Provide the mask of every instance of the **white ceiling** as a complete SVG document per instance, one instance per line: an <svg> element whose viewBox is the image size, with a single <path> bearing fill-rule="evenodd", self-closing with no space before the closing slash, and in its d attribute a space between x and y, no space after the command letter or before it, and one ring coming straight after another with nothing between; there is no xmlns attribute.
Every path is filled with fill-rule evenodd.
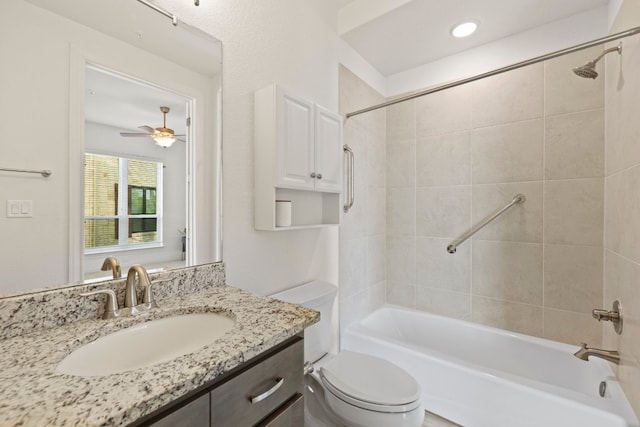
<svg viewBox="0 0 640 427"><path fill-rule="evenodd" d="M400 0L336 0L341 7L339 14L339 30L342 38L385 77L503 38L608 4L607 0ZM476 20L480 24L476 34L464 39L457 39L449 34L452 26L466 19Z"/></svg>
<svg viewBox="0 0 640 427"><path fill-rule="evenodd" d="M85 76L85 120L108 125L125 130L142 132L138 127L145 126L156 128L163 125L163 116L160 110L160 106L168 106L171 110L167 115L167 127L173 129L176 134L184 134L186 129L186 107L188 99L168 91L93 68L87 68Z"/></svg>

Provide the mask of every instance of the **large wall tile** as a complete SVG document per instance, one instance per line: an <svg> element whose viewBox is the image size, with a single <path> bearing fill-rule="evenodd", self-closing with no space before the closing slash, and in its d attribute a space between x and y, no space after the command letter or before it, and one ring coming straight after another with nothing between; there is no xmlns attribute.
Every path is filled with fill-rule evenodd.
<svg viewBox="0 0 640 427"><path fill-rule="evenodd" d="M616 252L620 252L622 238L625 227L623 220L625 214L623 205L624 177L623 173L618 173L608 176L605 180L605 205L604 226L605 230L604 235L604 247Z"/></svg>
<svg viewBox="0 0 640 427"><path fill-rule="evenodd" d="M466 243L460 246L455 254L449 254L446 250L447 245L452 241L450 239L432 238L424 238L418 237L416 240L416 285L424 287L435 288L466 293L470 293L471 281L471 255L470 244Z"/></svg>
<svg viewBox="0 0 640 427"><path fill-rule="evenodd" d="M636 262L640 262L640 165L626 170L607 178L606 243L607 247Z"/></svg>
<svg viewBox="0 0 640 427"><path fill-rule="evenodd" d="M379 235L384 235L386 232L386 203L387 191L385 188L373 187L369 187L367 192L366 227L366 236ZM363 200L357 200L356 204L361 201Z"/></svg>
<svg viewBox="0 0 640 427"><path fill-rule="evenodd" d="M339 64L339 90L340 94L339 101L339 108L342 115L384 101L384 98L344 65Z"/></svg>
<svg viewBox="0 0 640 427"><path fill-rule="evenodd" d="M398 187L414 187L416 183L416 145L415 140L407 140L407 141L387 146L386 161L387 159L387 187L391 188Z"/></svg>
<svg viewBox="0 0 640 427"><path fill-rule="evenodd" d="M513 206L481 230L475 235L477 239L500 240L531 242L542 242L543 216L543 182L525 182L521 183L493 184L473 186L472 223L478 224L498 210L510 203L517 194L524 194L526 198L525 202Z"/></svg>
<svg viewBox="0 0 640 427"><path fill-rule="evenodd" d="M471 100L472 92L471 85L463 85L454 88L432 94L416 99L416 136L419 138L456 132L467 130L471 129Z"/></svg>
<svg viewBox="0 0 640 427"><path fill-rule="evenodd" d="M340 294L346 297L351 296L364 291L366 287L367 269L367 238L360 238L347 240L343 239L340 242L340 251L342 256L350 262L340 262L339 270L340 284Z"/></svg>
<svg viewBox="0 0 640 427"><path fill-rule="evenodd" d="M603 251L602 247L554 245L546 244L544 248L544 301L546 307L589 314L593 308L600 308L603 298Z"/></svg>
<svg viewBox="0 0 640 427"><path fill-rule="evenodd" d="M471 184L471 138L468 132L436 136L423 139L418 139L416 147L416 183L417 187L426 186L463 185Z"/></svg>
<svg viewBox="0 0 640 427"><path fill-rule="evenodd" d="M602 76L594 80L576 76L571 70L576 67L581 66L597 57L602 51L602 47L599 46L563 56L545 62L545 115L547 116L600 108L604 106L604 80ZM603 73L603 64L599 63L597 67L598 72Z"/></svg>
<svg viewBox="0 0 640 427"><path fill-rule="evenodd" d="M545 220L544 225L544 238L546 243L601 246L603 239L603 226L604 184L603 179L578 179L580 180L550 181L545 182L544 207Z"/></svg>
<svg viewBox="0 0 640 427"><path fill-rule="evenodd" d="M416 289L414 284L407 284L391 281L387 281L387 302L391 304L395 304L414 309L416 308Z"/></svg>
<svg viewBox="0 0 640 427"><path fill-rule="evenodd" d="M367 237L367 255L366 280L368 284L378 283L386 280L386 237L383 233L382 235Z"/></svg>
<svg viewBox="0 0 640 427"><path fill-rule="evenodd" d="M370 186L379 187L385 187L387 171L386 146L382 144L375 144L367 143L367 149L365 153L353 151L356 158L355 168L361 167L361 159L358 158L363 154L366 156L366 181L362 181ZM361 179L361 173L356 168L356 179ZM356 186L358 183L356 180Z"/></svg>
<svg viewBox="0 0 640 427"><path fill-rule="evenodd" d="M597 109L583 112L550 117L545 120L545 179L582 178L604 177L604 109Z"/></svg>
<svg viewBox="0 0 640 427"><path fill-rule="evenodd" d="M471 320L474 322L529 335L541 337L543 333L543 312L542 307L493 299L479 296L472 296L472 305Z"/></svg>
<svg viewBox="0 0 640 427"><path fill-rule="evenodd" d="M471 208L471 188L467 186L454 186L450 187L428 187L416 189L416 230L418 236L439 237L456 237L467 230L470 226Z"/></svg>
<svg viewBox="0 0 640 427"><path fill-rule="evenodd" d="M542 119L536 119L473 130L471 135L472 151L472 180L474 184L531 181L541 180L543 175L543 137L544 123Z"/></svg>
<svg viewBox="0 0 640 427"><path fill-rule="evenodd" d="M586 342L591 346L601 346L602 340L602 325L589 314L544 308L544 338L576 345Z"/></svg>
<svg viewBox="0 0 640 427"><path fill-rule="evenodd" d="M637 71L640 66L640 40L637 36L624 40L622 56L608 55L605 59L607 68L606 83L607 147L607 173L611 174L640 163L640 122L637 118L640 107L640 100L637 95L640 91L640 81L637 77Z"/></svg>
<svg viewBox="0 0 640 427"><path fill-rule="evenodd" d="M543 64L539 63L502 74L477 81L472 84L472 128L476 128L542 117L543 113Z"/></svg>
<svg viewBox="0 0 640 427"><path fill-rule="evenodd" d="M393 105L386 108L387 120L386 128L387 132L387 144L392 144L409 139L415 139L416 135L415 130L415 125L416 121L415 114L415 101L411 100Z"/></svg>
<svg viewBox="0 0 640 427"><path fill-rule="evenodd" d="M470 295L466 293L451 292L440 289L432 289L423 287L418 285L416 288L416 309L423 310L435 314L466 320L470 320Z"/></svg>
<svg viewBox="0 0 640 427"><path fill-rule="evenodd" d="M611 324L605 325L604 332L608 343L614 343L615 349L619 350L625 357L640 360L640 324L640 265L613 252L606 250L605 255L605 291L604 308L610 310L615 300L620 300L622 305L624 319L622 335L617 335Z"/></svg>
<svg viewBox="0 0 640 427"><path fill-rule="evenodd" d="M543 299L543 278L542 269L543 263L542 244L473 240L472 268L473 294L503 300L518 302L535 305L542 305Z"/></svg>
<svg viewBox="0 0 640 427"><path fill-rule="evenodd" d="M343 331L351 324L360 320L371 312L370 299L367 290L362 290L364 291L351 296L340 296L339 313L339 318L340 330Z"/></svg>
<svg viewBox="0 0 640 427"><path fill-rule="evenodd" d="M416 245L414 237L401 237L387 236L387 282L392 283L415 284L416 270L416 264L415 251Z"/></svg>
<svg viewBox="0 0 640 427"><path fill-rule="evenodd" d="M387 190L387 228L388 234L392 236L405 235L409 235L414 236L416 228L416 192L415 188L391 188Z"/></svg>

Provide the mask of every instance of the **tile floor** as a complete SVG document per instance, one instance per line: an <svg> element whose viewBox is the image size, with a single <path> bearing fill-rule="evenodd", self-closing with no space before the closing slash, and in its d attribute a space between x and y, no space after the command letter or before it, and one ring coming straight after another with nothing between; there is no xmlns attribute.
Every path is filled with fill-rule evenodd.
<svg viewBox="0 0 640 427"><path fill-rule="evenodd" d="M425 420L422 427L464 427L459 425L445 419L427 411L426 414Z"/></svg>

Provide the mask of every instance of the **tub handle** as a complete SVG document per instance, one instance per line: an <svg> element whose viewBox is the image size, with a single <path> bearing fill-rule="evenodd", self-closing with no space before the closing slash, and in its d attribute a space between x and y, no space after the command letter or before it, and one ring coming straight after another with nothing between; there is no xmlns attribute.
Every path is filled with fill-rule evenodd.
<svg viewBox="0 0 640 427"><path fill-rule="evenodd" d="M354 191L355 187L354 182L354 169L355 159L353 150L346 144L344 144L343 149L346 154L348 158L347 179L347 193L346 202L344 206L344 212L347 213L353 207L354 203Z"/></svg>
<svg viewBox="0 0 640 427"><path fill-rule="evenodd" d="M284 383L285 379L283 377L275 378L276 383L268 390L262 393L255 396L249 396L248 398L251 402L253 404L257 403L267 398L276 392Z"/></svg>

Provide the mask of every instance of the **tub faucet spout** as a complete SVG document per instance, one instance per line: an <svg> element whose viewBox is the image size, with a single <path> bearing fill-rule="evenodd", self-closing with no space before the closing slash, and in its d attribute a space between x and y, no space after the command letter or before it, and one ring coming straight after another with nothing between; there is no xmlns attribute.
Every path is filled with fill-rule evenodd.
<svg viewBox="0 0 640 427"><path fill-rule="evenodd" d="M615 364L619 364L620 360L619 352L614 350L608 350L591 347L589 347L586 343L582 343L581 348L573 355L580 359L588 362L590 356L598 357L606 360Z"/></svg>

